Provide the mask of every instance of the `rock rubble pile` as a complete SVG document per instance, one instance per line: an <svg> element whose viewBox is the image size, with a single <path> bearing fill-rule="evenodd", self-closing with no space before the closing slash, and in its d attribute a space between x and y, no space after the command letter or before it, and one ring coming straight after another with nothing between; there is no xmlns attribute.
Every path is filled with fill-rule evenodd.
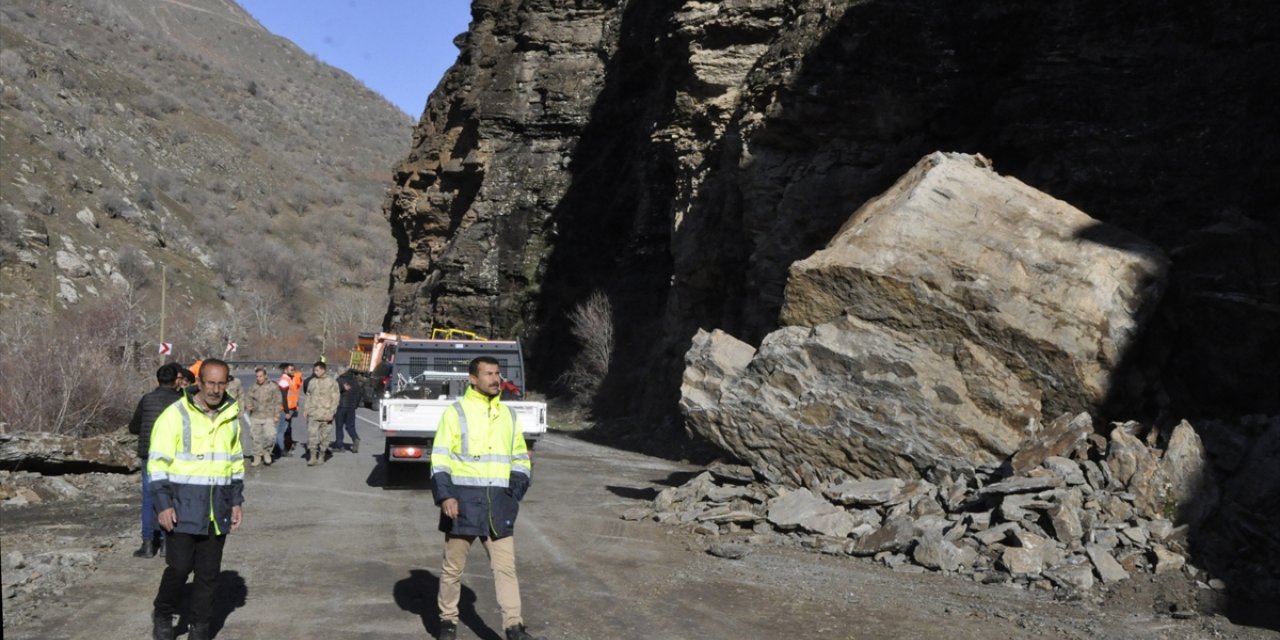
<svg viewBox="0 0 1280 640"><path fill-rule="evenodd" d="M1156 434L1143 434L1139 423L1116 424L1107 437L1095 433L1089 414L1065 415L1028 436L1015 454L999 464L977 467L970 473L941 473L933 477L823 480L815 473L800 488L764 483L750 467L717 463L683 485L662 490L649 507L639 507L622 514L627 519L652 518L661 523L688 527L695 533L718 538L708 551L730 559L749 553L751 544L796 543L830 554L868 557L902 572L940 571L987 583L1003 583L1079 597L1124 580L1136 573L1183 573L1210 588L1223 589L1223 584L1187 562L1190 536L1216 498L1217 490L1204 468L1205 455L1198 435L1185 421L1172 430L1161 449L1152 445Z"/></svg>
<svg viewBox="0 0 1280 640"><path fill-rule="evenodd" d="M107 473L48 475L25 471L0 471L0 531L3 535L3 548L0 552L0 590L6 627L46 614L52 604L62 597L65 590L96 570L104 560L121 546L136 539L137 513L138 477L134 475Z"/></svg>

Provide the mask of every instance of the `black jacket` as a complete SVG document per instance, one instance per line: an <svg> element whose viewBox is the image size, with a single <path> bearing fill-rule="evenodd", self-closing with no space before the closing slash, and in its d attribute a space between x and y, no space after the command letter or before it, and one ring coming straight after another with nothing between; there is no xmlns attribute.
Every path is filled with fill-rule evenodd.
<svg viewBox="0 0 1280 640"><path fill-rule="evenodd" d="M161 385L141 397L129 424L129 432L139 436L137 445L138 457L145 460L149 457L150 438L154 422L164 410L180 398L181 394L170 386Z"/></svg>
<svg viewBox="0 0 1280 640"><path fill-rule="evenodd" d="M357 407L361 404L363 393L360 382L350 375L338 376L337 382L341 391L339 407Z"/></svg>

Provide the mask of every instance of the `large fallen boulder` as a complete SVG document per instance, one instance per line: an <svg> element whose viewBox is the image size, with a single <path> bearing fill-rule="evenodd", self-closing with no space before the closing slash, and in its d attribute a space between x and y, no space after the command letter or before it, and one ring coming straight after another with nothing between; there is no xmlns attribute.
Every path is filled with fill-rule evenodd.
<svg viewBox="0 0 1280 640"><path fill-rule="evenodd" d="M948 471L1001 461L1028 435L1025 428L1044 413L1081 412L1099 407L1112 389L1112 377L1161 291L1167 263L1158 249L1014 179L997 175L981 156L936 153L927 156L890 189L855 212L828 247L792 266L779 329L765 338L757 351L723 333L699 333L687 355L681 405L689 428L747 462L765 476L807 485L837 471L861 477L913 477L932 470Z"/></svg>

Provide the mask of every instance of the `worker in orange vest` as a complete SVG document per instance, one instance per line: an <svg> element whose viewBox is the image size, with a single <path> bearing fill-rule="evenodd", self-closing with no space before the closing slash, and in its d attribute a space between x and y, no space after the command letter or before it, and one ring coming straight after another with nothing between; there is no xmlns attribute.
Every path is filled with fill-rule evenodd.
<svg viewBox="0 0 1280 640"><path fill-rule="evenodd" d="M302 376L291 363L283 363L279 366L282 372L277 384L281 394L281 411L279 420L277 424L277 446L280 450L280 457L285 457L289 455L294 443L291 430L292 420L296 416L303 382Z"/></svg>

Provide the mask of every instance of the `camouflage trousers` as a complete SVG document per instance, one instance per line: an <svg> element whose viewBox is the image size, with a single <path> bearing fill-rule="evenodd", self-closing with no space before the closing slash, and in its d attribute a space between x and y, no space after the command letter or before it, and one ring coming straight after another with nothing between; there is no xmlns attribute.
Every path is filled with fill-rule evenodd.
<svg viewBox="0 0 1280 640"><path fill-rule="evenodd" d="M266 458L270 456L275 440L275 422L274 418L261 419L256 418L251 420L251 425L253 448L249 455Z"/></svg>
<svg viewBox="0 0 1280 640"><path fill-rule="evenodd" d="M328 449L329 439L333 432L333 420L321 420L309 418L307 422L308 430L308 439L307 444L308 448L314 450L318 449L323 451Z"/></svg>

